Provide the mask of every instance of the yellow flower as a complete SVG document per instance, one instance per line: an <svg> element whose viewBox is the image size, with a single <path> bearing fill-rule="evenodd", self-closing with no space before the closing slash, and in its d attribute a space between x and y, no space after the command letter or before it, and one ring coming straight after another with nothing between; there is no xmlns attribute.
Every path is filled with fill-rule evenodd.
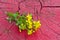
<svg viewBox="0 0 60 40"><path fill-rule="evenodd" d="M31 14L28 14L27 17L28 20L31 20L32 18Z"/></svg>
<svg viewBox="0 0 60 40"><path fill-rule="evenodd" d="M41 26L40 21L33 21L34 27L35 31L36 30Z"/></svg>
<svg viewBox="0 0 60 40"><path fill-rule="evenodd" d="M28 21L29 24L32 25L32 21Z"/></svg>
<svg viewBox="0 0 60 40"><path fill-rule="evenodd" d="M29 25L28 28L31 29L32 27L32 25Z"/></svg>
<svg viewBox="0 0 60 40"><path fill-rule="evenodd" d="M28 30L28 35L31 35L33 30Z"/></svg>
<svg viewBox="0 0 60 40"><path fill-rule="evenodd" d="M27 26L30 30L32 27L32 22L31 21L27 21L27 25L29 26Z"/></svg>
<svg viewBox="0 0 60 40"><path fill-rule="evenodd" d="M27 26L30 30L32 27L32 21L30 20L26 20L28 26Z"/></svg>

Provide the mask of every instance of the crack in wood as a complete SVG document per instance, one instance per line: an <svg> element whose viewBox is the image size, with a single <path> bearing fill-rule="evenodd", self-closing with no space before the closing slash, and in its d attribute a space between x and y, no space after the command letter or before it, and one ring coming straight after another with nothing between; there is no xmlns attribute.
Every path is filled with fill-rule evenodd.
<svg viewBox="0 0 60 40"><path fill-rule="evenodd" d="M60 6L43 6L43 8L60 8Z"/></svg>

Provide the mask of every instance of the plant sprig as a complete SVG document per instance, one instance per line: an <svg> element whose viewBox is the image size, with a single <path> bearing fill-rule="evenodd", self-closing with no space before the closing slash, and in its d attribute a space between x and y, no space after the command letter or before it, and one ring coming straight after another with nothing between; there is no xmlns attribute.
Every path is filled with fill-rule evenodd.
<svg viewBox="0 0 60 40"><path fill-rule="evenodd" d="M34 32L39 28L40 28L41 24L40 21L36 21L32 19L32 14L29 14L29 12L26 16L25 14L19 15L19 13L18 12L14 13L9 12L7 13L8 19L7 20L11 23L13 20L16 24L16 26L17 24L20 32L23 30L27 30L27 34L30 35Z"/></svg>

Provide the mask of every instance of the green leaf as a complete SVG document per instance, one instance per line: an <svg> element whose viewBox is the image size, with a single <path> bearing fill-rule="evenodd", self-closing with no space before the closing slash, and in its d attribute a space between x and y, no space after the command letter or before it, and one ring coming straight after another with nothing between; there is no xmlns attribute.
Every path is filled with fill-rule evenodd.
<svg viewBox="0 0 60 40"><path fill-rule="evenodd" d="M19 14L18 13L17 11L14 15L13 13L13 17L16 18L17 18Z"/></svg>
<svg viewBox="0 0 60 40"><path fill-rule="evenodd" d="M8 20L13 21L14 19L14 15L13 17L14 14L10 12L8 12L7 15L10 19Z"/></svg>
<svg viewBox="0 0 60 40"><path fill-rule="evenodd" d="M13 13L9 12L8 11L7 16L12 17L13 17Z"/></svg>

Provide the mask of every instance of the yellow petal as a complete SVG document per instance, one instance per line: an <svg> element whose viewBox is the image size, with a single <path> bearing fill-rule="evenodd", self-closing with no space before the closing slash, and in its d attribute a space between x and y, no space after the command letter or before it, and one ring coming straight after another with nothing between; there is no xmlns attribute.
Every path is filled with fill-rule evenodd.
<svg viewBox="0 0 60 40"><path fill-rule="evenodd" d="M32 25L29 25L28 28L31 29L32 27Z"/></svg>
<svg viewBox="0 0 60 40"><path fill-rule="evenodd" d="M33 19L32 18L32 17L29 13L27 16L28 21L29 20Z"/></svg>
<svg viewBox="0 0 60 40"><path fill-rule="evenodd" d="M41 25L40 21L33 21L34 25L34 29L37 30Z"/></svg>
<svg viewBox="0 0 60 40"><path fill-rule="evenodd" d="M32 34L32 30L28 30L28 35L31 35Z"/></svg>

